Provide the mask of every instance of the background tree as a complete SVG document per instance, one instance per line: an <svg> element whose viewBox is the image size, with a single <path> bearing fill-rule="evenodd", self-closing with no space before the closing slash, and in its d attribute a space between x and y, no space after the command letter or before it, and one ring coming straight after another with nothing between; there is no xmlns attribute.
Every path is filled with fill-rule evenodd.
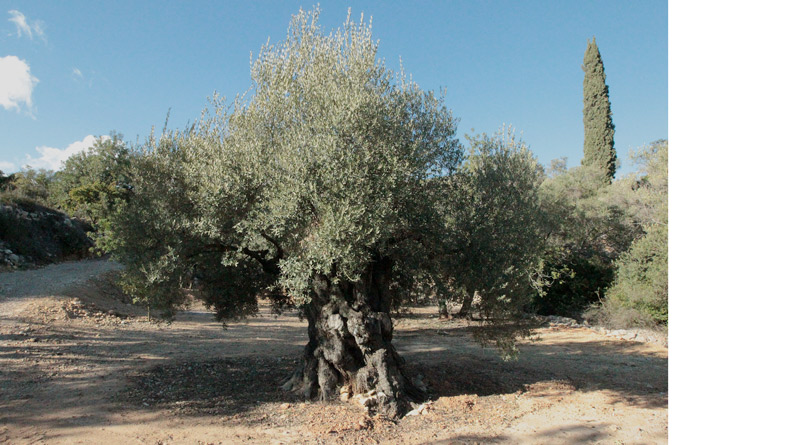
<svg viewBox="0 0 800 445"><path fill-rule="evenodd" d="M550 177L543 182L540 193L544 214L546 218L545 253L539 265L531 274L536 290L532 302L532 311L546 315L554 314L579 318L588 305L599 301L613 281L614 273L614 262L627 248L640 231L630 220L622 203L617 198L611 185L607 184L606 170L597 165L587 165L576 167Z"/></svg>
<svg viewBox="0 0 800 445"><path fill-rule="evenodd" d="M53 188L53 200L59 207L75 216L97 223L113 205L114 200L124 195L129 187L128 183L129 150L124 142L121 134L112 131L109 137L98 137L89 149L73 155L66 160L62 169L55 173Z"/></svg>
<svg viewBox="0 0 800 445"><path fill-rule="evenodd" d="M54 174L51 189L51 201L55 205L71 215L91 223L94 230L89 234L95 243L96 250L101 252L111 249L107 244L111 241L107 235L111 216L127 199L130 192L130 150L124 142L121 134L112 131L109 137L98 137L92 147L72 156L65 161L63 168Z"/></svg>
<svg viewBox="0 0 800 445"><path fill-rule="evenodd" d="M544 232L544 218L539 198L539 188L544 178L544 170L525 144L517 138L509 127L490 137L484 134L467 138L470 144L469 154L453 178L454 188L447 213L449 251L454 253L446 258L449 277L458 286L449 290L450 298L462 302L459 316L470 316L473 309L478 309L485 318L498 317L497 310L519 309L525 305L521 300L530 298L531 289L526 279L527 267L536 260L543 250ZM474 298L480 294L481 298L477 308L473 308Z"/></svg>
<svg viewBox="0 0 800 445"><path fill-rule="evenodd" d="M51 191L55 173L51 170L41 169L34 169L29 166L27 166L20 171L4 177L0 179L0 186L4 199L16 201L24 201L34 204L44 206L50 206L52 203Z"/></svg>
<svg viewBox="0 0 800 445"><path fill-rule="evenodd" d="M613 179L616 171L617 154L614 145L614 135L615 129L612 119L608 87L602 59L594 37L587 45L582 68L585 73L583 86L584 98L583 118L584 122L584 156L582 160L582 165L597 165L603 169L608 183Z"/></svg>
<svg viewBox="0 0 800 445"><path fill-rule="evenodd" d="M668 321L668 142L661 140L653 143L634 154L634 163L640 166L639 172L615 183L613 193L620 206L626 210L632 222L639 229L637 238L630 247L615 263L615 279L602 303L589 311L587 315L599 323L617 327L652 326L667 325Z"/></svg>

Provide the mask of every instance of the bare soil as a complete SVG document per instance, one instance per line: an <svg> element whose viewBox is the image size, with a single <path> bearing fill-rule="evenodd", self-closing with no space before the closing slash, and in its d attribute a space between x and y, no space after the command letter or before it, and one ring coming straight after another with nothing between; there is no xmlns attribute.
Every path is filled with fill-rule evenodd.
<svg viewBox="0 0 800 445"><path fill-rule="evenodd" d="M0 443L141 443L145 444L322 443L360 444L369 443L445 444L488 443L551 444L654 444L667 442L667 349L661 346L609 338L585 328L544 328L521 342L518 361L503 362L495 351L480 347L470 336L476 322L437 319L435 307L416 308L396 322L395 344L406 361L409 372L428 387L430 399L419 414L396 421L365 415L363 408L352 402L305 402L279 388L294 367L306 341L306 325L295 313L271 314L265 306L263 315L224 329L200 304L191 307L170 324L148 322L142 309L126 303L109 280L117 266L103 260L59 264L36 270L0 274Z"/></svg>

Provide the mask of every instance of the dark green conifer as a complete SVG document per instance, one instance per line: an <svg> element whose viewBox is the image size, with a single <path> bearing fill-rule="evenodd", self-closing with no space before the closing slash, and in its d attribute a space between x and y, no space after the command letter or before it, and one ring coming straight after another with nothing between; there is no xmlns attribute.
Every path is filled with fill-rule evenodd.
<svg viewBox="0 0 800 445"><path fill-rule="evenodd" d="M584 156L582 160L583 165L597 164L607 171L607 178L610 183L615 174L617 157L614 145L614 137L615 127L612 121L608 89L604 67L595 39L588 43L582 67L585 74L583 86L584 96L584 107L583 111L584 127Z"/></svg>

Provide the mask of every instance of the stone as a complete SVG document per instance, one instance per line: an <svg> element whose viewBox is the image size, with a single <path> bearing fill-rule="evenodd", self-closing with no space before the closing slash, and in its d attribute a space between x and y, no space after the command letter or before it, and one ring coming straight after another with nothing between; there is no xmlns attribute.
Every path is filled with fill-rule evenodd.
<svg viewBox="0 0 800 445"><path fill-rule="evenodd" d="M429 412L432 401L428 401L426 402L421 404L414 409L410 411L406 414L406 418L408 416L412 416L423 415Z"/></svg>
<svg viewBox="0 0 800 445"><path fill-rule="evenodd" d="M366 409L377 404L378 402L378 397L375 390L372 390L368 393L357 394L353 397L353 401L360 405Z"/></svg>
<svg viewBox="0 0 800 445"><path fill-rule="evenodd" d="M349 400L352 394L350 386L342 386L340 389L340 400L344 402L345 401Z"/></svg>

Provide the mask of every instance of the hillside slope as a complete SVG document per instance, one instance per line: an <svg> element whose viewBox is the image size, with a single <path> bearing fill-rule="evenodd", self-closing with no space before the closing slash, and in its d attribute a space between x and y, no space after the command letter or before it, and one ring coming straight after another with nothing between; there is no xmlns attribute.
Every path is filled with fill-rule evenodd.
<svg viewBox="0 0 800 445"><path fill-rule="evenodd" d="M0 203L0 269L24 268L61 261L78 259L88 256L92 243L86 232L90 230L89 224L73 218L59 211L25 200L7 200Z"/></svg>

